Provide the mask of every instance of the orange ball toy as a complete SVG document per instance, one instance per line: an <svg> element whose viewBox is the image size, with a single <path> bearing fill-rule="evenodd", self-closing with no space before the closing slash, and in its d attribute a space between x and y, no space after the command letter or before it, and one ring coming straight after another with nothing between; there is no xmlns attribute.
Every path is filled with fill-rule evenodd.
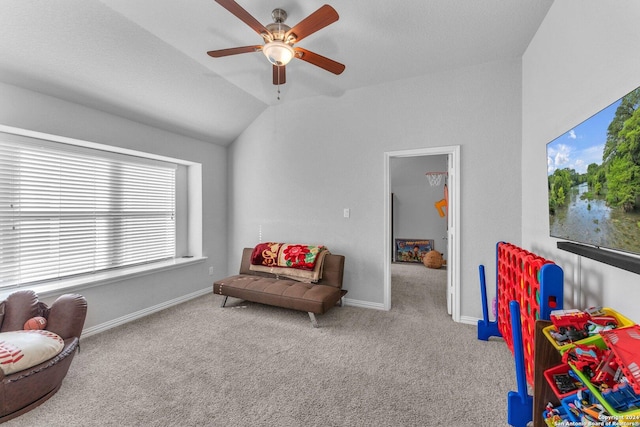
<svg viewBox="0 0 640 427"><path fill-rule="evenodd" d="M23 329L26 330L41 330L45 328L47 324L47 320L43 317L38 316L36 317L31 318L24 324Z"/></svg>

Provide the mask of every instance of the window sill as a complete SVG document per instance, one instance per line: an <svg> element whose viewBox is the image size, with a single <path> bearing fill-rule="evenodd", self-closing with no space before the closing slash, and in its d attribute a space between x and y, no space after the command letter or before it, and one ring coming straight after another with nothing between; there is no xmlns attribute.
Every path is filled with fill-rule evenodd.
<svg viewBox="0 0 640 427"><path fill-rule="evenodd" d="M10 288L0 291L0 300L4 300L7 296L16 291L21 290L32 290L41 298L45 298L52 295L58 295L62 293L70 293L85 289L156 273L203 262L208 258L206 257L194 257L192 258L178 258L166 261L116 270L97 273L80 277L65 279L38 285Z"/></svg>

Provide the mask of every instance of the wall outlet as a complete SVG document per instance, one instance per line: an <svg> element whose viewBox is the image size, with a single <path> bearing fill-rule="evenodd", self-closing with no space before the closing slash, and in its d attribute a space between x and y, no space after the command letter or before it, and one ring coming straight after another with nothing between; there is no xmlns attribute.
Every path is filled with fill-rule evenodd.
<svg viewBox="0 0 640 427"><path fill-rule="evenodd" d="M350 210L349 208L345 208L343 211L343 214L344 218L349 218L350 216Z"/></svg>
<svg viewBox="0 0 640 427"><path fill-rule="evenodd" d="M209 274L211 277L214 273L214 269L213 267L209 267Z"/></svg>

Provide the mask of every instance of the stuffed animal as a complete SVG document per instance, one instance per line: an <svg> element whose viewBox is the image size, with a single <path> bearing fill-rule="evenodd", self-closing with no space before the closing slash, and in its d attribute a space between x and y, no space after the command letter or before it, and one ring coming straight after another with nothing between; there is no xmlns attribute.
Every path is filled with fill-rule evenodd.
<svg viewBox="0 0 640 427"><path fill-rule="evenodd" d="M44 330L47 324L47 320L43 317L38 316L29 319L26 321L23 327L24 330Z"/></svg>
<svg viewBox="0 0 640 427"><path fill-rule="evenodd" d="M423 261L424 265L428 268L437 269L441 268L443 264L443 259L442 254L437 251L431 250L424 256Z"/></svg>

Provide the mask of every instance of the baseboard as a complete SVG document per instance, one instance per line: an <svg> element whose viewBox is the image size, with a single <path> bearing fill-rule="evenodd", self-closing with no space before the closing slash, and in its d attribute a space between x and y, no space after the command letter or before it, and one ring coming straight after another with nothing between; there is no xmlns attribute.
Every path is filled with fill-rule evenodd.
<svg viewBox="0 0 640 427"><path fill-rule="evenodd" d="M461 315L459 324L460 323L472 325L477 325L479 319L474 317L466 316L462 316Z"/></svg>
<svg viewBox="0 0 640 427"><path fill-rule="evenodd" d="M108 330L165 309L204 295L211 292L211 288L209 287L162 303L112 320L107 322L84 329L82 333L82 337L88 337ZM344 305L370 309L385 310L384 304L345 298ZM460 323L477 324L477 319L462 317Z"/></svg>
<svg viewBox="0 0 640 427"><path fill-rule="evenodd" d="M344 298L344 304L350 306L365 308L372 309L385 310L384 305L385 304L379 303L374 303L367 301L356 300L352 299Z"/></svg>
<svg viewBox="0 0 640 427"><path fill-rule="evenodd" d="M100 333L113 328L127 323L165 309L204 295L211 292L211 287L206 288L162 303L112 320L107 322L84 329L82 333L83 338Z"/></svg>

